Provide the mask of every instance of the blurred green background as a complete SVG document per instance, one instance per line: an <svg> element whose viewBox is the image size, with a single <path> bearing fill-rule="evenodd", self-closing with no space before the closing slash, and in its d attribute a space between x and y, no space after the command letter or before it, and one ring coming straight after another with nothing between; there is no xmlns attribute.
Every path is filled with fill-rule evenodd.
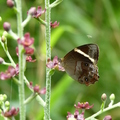
<svg viewBox="0 0 120 120"><path fill-rule="evenodd" d="M100 52L98 64L100 77L99 81L92 85L88 87L80 84L69 77L66 73L57 71L55 73L52 77L52 81L51 104L51 120L66 120L67 113L68 111L72 113L75 111L74 104L77 104L77 102L84 102L88 101L90 104L94 104L93 108L85 112L85 117L90 116L95 113L100 109L101 103L101 94L106 93L108 97L106 104L107 106L110 102L109 97L111 93L114 93L116 97L115 99L115 103L120 101L120 28L120 0L64 0L61 4L51 10L51 21L56 21L60 22L59 27L51 30L52 34L51 41L51 46L52 58L56 55L61 58L68 52L75 47L85 44L91 43L95 43L99 46ZM24 33L28 32L32 35L30 36L35 38L35 42L34 44L36 49L35 56L32 56L37 58L37 62L33 63L27 63L27 68L25 74L29 81L33 81L33 85L38 84L43 88L45 85L45 41L44 35L45 27L33 18L29 23L24 29ZM15 32L17 31L16 24L16 16L14 10L7 7L6 0L0 0L0 15L2 18L2 22L0 22L0 36L3 32L3 23L6 21L10 22L12 30ZM0 94L8 94L8 99L11 103L11 106L18 106L18 89L16 84L12 80L0 81ZM27 120L42 120L44 114L43 109L36 100L34 100L27 105ZM22 7L23 15L23 21L27 15L27 11L33 6L41 6L44 10L44 0L22 0L23 8ZM117 108L104 113L96 118L102 120L104 116L110 114L114 120L120 120L120 108ZM15 52L16 42L10 38L8 38L8 44L9 50L12 56L16 63L18 59ZM0 56L2 57L7 61L9 61L6 55L1 46L0 47ZM31 93L25 85L26 95L26 99ZM7 66L0 65L0 71L3 71L7 69ZM40 17L44 19L44 14ZM51 4L52 2L55 0L51 0ZM42 97L44 98L44 94Z"/></svg>

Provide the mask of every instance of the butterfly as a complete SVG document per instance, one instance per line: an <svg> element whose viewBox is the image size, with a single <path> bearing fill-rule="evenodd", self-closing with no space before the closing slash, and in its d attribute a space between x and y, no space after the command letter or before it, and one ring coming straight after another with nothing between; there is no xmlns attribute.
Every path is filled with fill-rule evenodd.
<svg viewBox="0 0 120 120"><path fill-rule="evenodd" d="M61 57L60 62L61 66L63 66L65 70L68 74L70 76L75 80L77 80L79 83L84 84L88 86L91 84L94 84L97 80L98 82L99 76L97 64L99 55L99 49L97 45L95 44L86 44L75 48L69 52L62 58Z"/></svg>

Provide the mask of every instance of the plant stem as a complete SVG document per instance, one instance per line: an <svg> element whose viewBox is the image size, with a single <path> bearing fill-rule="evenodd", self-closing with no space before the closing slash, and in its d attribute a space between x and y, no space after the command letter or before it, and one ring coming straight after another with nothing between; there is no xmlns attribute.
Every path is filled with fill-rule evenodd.
<svg viewBox="0 0 120 120"><path fill-rule="evenodd" d="M28 14L27 18L23 21L22 26L24 28L30 20L31 19L31 15Z"/></svg>
<svg viewBox="0 0 120 120"><path fill-rule="evenodd" d="M110 107L108 107L104 109L102 110L104 111L101 110L89 117L84 120L91 120L104 112L105 112L114 108L119 107L120 107L120 102L119 102L115 104Z"/></svg>
<svg viewBox="0 0 120 120"><path fill-rule="evenodd" d="M24 102L24 104L27 104L31 102L38 94L36 93L32 93L31 96L28 97Z"/></svg>
<svg viewBox="0 0 120 120"><path fill-rule="evenodd" d="M51 10L49 6L50 2L50 0L45 0L45 5L46 11L45 15L46 27L45 35L46 43L46 64L49 57L50 60L51 58L51 49L50 45L51 33L50 23L50 19L51 15L50 17L51 11ZM44 115L45 115L44 118L46 120L50 120L50 104L51 90L51 77L49 73L50 71L50 69L46 67L46 92L45 101L46 103Z"/></svg>
<svg viewBox="0 0 120 120"><path fill-rule="evenodd" d="M10 28L9 33L14 40L17 40L18 38L18 37Z"/></svg>
<svg viewBox="0 0 120 120"><path fill-rule="evenodd" d="M64 0L58 0L54 1L52 4L51 3L49 7L52 8L56 6L62 2Z"/></svg>
<svg viewBox="0 0 120 120"><path fill-rule="evenodd" d="M8 50L5 51L10 61L14 67L15 69L16 65L13 60Z"/></svg>
<svg viewBox="0 0 120 120"><path fill-rule="evenodd" d="M44 100L38 95L37 94L36 99L40 105L42 105L44 108L46 105L46 104ZM24 81L27 86L31 85L30 84L25 76L24 77ZM28 88L33 92L34 92L33 89L32 90L29 86Z"/></svg>
<svg viewBox="0 0 120 120"><path fill-rule="evenodd" d="M18 47L19 49L19 80L21 84L20 86L19 84L19 100L20 104L19 102L20 106L20 120L25 120L26 118L26 112L24 102L25 98L24 85L24 72L25 60L24 55L22 51L23 49L23 45L22 47L19 43ZM24 37L23 36L22 20L22 5L21 1L23 0L16 0L16 5L18 13L17 14L17 27L19 39L20 38Z"/></svg>

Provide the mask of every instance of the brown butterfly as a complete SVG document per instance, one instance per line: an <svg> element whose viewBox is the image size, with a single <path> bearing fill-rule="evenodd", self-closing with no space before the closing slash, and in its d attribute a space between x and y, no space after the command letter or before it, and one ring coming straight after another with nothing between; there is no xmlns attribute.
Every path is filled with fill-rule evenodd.
<svg viewBox="0 0 120 120"><path fill-rule="evenodd" d="M85 44L87 45L80 46L76 48L75 48L65 55L63 59L62 57L60 60L60 64L65 68L65 70L69 75L70 76L75 80L77 80L79 83L84 84L88 86L88 85L93 84L97 81L98 81L99 77L97 63L98 62L99 50L98 46L95 44Z"/></svg>

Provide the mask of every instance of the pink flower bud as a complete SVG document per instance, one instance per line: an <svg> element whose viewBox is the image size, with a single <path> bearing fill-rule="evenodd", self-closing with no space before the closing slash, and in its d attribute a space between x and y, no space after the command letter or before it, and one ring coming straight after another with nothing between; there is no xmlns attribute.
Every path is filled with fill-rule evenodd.
<svg viewBox="0 0 120 120"><path fill-rule="evenodd" d="M4 59L0 57L0 63L1 65L4 61Z"/></svg>
<svg viewBox="0 0 120 120"><path fill-rule="evenodd" d="M4 30L8 32L9 31L11 27L10 23L6 22L4 22L3 26Z"/></svg>
<svg viewBox="0 0 120 120"><path fill-rule="evenodd" d="M112 120L112 117L109 115L105 116L106 117L102 120Z"/></svg>
<svg viewBox="0 0 120 120"><path fill-rule="evenodd" d="M30 14L32 16L36 14L37 12L37 11L35 7L31 7L28 12L28 14Z"/></svg>
<svg viewBox="0 0 120 120"><path fill-rule="evenodd" d="M14 5L14 1L12 0L7 0L7 4L11 9Z"/></svg>

